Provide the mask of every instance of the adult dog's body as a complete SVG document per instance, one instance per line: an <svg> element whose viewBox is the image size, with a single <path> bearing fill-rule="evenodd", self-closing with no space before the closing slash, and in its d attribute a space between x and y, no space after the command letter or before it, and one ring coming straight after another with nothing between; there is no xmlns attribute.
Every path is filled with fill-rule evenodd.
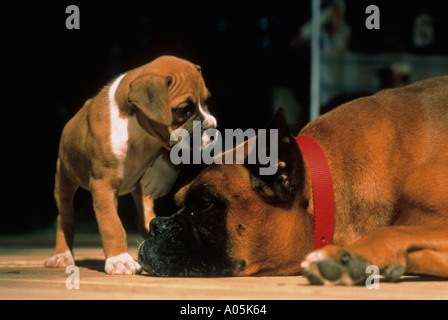
<svg viewBox="0 0 448 320"><path fill-rule="evenodd" d="M366 265L377 265L385 276L397 281L404 272L448 277L448 77L437 77L397 89L384 90L373 96L355 100L340 107L310 123L298 134L312 137L319 143L327 158L333 177L335 206L334 235L332 244L310 254L313 249L313 226L314 204L308 164L286 126L283 114L278 114L271 127L279 129L279 170L274 176L260 176L255 165L211 165L176 195L182 210L169 218L156 218L151 223L150 235L139 251L139 260L144 268L153 274L209 276L224 275L293 275L304 271L312 283L335 283L348 284L361 283L366 277Z"/></svg>

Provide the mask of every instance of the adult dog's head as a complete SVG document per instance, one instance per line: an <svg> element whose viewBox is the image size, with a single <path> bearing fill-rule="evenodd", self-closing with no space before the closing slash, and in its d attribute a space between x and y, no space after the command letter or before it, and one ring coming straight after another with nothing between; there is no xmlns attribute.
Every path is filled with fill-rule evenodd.
<svg viewBox="0 0 448 320"><path fill-rule="evenodd" d="M268 129L278 129L278 171L273 175L259 175L260 164L212 164L199 174L196 179L176 193L176 201L180 208L173 216L154 218L150 224L150 235L139 248L139 262L146 271L153 275L164 276L223 276L246 275L285 275L296 274L301 271L300 263L304 257L312 248L312 203L307 170L301 153L286 124L283 111L279 111ZM246 142L229 152L234 152L248 144Z"/></svg>

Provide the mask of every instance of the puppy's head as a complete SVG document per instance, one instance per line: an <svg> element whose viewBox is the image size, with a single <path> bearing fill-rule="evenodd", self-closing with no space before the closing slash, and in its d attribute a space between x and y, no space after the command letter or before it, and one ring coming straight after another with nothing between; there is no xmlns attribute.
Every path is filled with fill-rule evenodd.
<svg viewBox="0 0 448 320"><path fill-rule="evenodd" d="M216 120L208 111L207 104L210 94L203 80L200 67L180 58L169 56L163 56L144 66L141 70L130 82L127 99L136 115L139 124L150 134L160 139L164 146L169 148L169 137L172 131L178 128L183 128L191 132L193 121L201 121L203 130L217 125Z"/></svg>
<svg viewBox="0 0 448 320"><path fill-rule="evenodd" d="M297 145L286 126L283 114L279 113L272 125L279 129L278 144L279 168L273 176L259 176L259 164L250 165L242 164L212 164L199 174L197 178L178 192L176 199L180 208L178 212L169 217L152 219L150 226L150 234L139 250L139 261L144 269L153 275L166 276L223 276L246 275L285 275L296 274L301 271L300 262L312 246L312 210L310 202L311 196L303 158Z"/></svg>

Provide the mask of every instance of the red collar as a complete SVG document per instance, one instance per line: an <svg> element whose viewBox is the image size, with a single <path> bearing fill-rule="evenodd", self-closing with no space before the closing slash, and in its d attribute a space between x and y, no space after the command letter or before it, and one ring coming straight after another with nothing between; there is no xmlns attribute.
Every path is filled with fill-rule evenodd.
<svg viewBox="0 0 448 320"><path fill-rule="evenodd" d="M334 193L333 182L330 168L325 155L319 144L312 138L308 136L299 136L295 138L298 145L307 162L310 172L312 186L314 207L314 250L318 249L331 243L333 235L334 221Z"/></svg>

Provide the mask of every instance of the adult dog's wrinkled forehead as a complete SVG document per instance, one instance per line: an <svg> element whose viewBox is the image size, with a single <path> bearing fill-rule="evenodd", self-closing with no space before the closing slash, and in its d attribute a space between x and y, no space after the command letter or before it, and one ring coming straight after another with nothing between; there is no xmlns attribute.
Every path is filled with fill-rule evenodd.
<svg viewBox="0 0 448 320"><path fill-rule="evenodd" d="M183 207L188 196L194 191L205 192L212 195L217 198L227 199L231 199L240 195L253 191L254 186L250 182L250 174L244 165L236 164L211 164L206 168L191 182L183 187L175 194L174 198L175 204L179 207Z"/></svg>

